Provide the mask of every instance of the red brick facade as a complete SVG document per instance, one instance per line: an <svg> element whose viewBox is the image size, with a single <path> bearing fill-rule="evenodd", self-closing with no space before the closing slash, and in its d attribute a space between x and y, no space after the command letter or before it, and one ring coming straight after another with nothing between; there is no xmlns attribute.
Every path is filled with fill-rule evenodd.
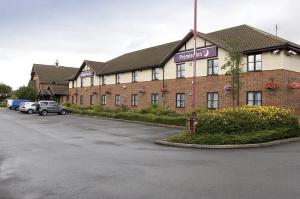
<svg viewBox="0 0 300 199"><path fill-rule="evenodd" d="M82 106L90 106L90 96L95 95L95 104L100 104L100 99L101 95L107 95L107 104L103 107L112 108L116 108L115 101L115 95L121 95L121 104L136 109L147 108L151 103L151 95L155 93L159 93L159 102L162 106L164 101L166 106L170 109L179 112L189 112L192 110L191 101L191 78L182 78L180 79L164 80L132 83L126 84L108 85L80 88L75 88L69 89L69 102L71 102L73 95L75 100L77 95L77 104L80 105L80 96L83 96L83 101ZM262 105L271 106L271 105L294 109L300 114L300 90L287 88L287 84L292 81L300 81L300 73L283 70L270 70L272 71L254 72L248 72L241 75L241 82L243 82L240 93L240 105L246 105L246 97L248 91L262 91ZM223 87L229 83L229 76L221 75L213 75L215 76L197 77L196 98L196 108L207 108L207 92L218 92L219 96L219 108L232 107L232 98L230 94L226 94ZM185 93L185 108L176 108L176 93ZM266 83L271 81L278 84L279 88L271 92L263 87ZM131 94L138 94L138 105L133 107L131 105ZM164 84L168 91L163 100L161 90Z"/></svg>

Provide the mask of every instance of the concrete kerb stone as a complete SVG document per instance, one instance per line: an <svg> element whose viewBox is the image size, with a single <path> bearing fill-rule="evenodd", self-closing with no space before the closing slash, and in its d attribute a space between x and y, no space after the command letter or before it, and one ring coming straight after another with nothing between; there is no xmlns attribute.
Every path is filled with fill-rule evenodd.
<svg viewBox="0 0 300 199"><path fill-rule="evenodd" d="M283 144L287 143L300 141L300 137L294 137L296 138L291 138L280 140L273 141L264 143L250 144L246 144L228 145L205 145L193 144L175 143L169 142L165 140L158 140L154 143L161 145L176 147L190 148L207 149L239 149L254 148L267 147L276 145Z"/></svg>

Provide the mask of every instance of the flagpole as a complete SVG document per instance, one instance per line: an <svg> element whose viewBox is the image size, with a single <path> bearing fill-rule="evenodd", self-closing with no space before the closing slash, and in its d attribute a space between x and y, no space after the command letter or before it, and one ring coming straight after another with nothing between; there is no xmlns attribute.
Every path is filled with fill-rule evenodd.
<svg viewBox="0 0 300 199"><path fill-rule="evenodd" d="M194 0L194 38L194 48L193 65L193 70L192 87L192 115L190 119L190 132L192 135L195 134L196 126L196 115L195 111L196 109L195 105L196 97L196 64L197 60L196 56L197 44L197 0Z"/></svg>

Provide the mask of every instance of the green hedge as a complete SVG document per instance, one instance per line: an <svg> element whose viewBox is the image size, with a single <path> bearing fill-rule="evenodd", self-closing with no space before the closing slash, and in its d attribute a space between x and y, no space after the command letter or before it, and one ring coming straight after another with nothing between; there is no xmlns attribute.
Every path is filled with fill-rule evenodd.
<svg viewBox="0 0 300 199"><path fill-rule="evenodd" d="M276 107L264 107L244 106L244 107L224 109L213 112L202 113L198 115L197 134L227 134L246 133L263 130L270 130L278 128L284 128L295 129L299 128L299 123L298 119L291 111L284 109Z"/></svg>
<svg viewBox="0 0 300 199"><path fill-rule="evenodd" d="M145 122L161 124L169 125L184 126L186 125L187 119L186 117L176 117L165 115L145 114L143 114L135 112L115 112L109 111L111 112L106 111L102 111L86 110L69 108L69 111L73 113L77 113L79 114L95 116L111 118L128 120L135 121Z"/></svg>
<svg viewBox="0 0 300 199"><path fill-rule="evenodd" d="M185 132L177 134L167 139L167 141L175 143L197 144L210 145L218 145L241 144L246 144L263 143L278 140L290 138L295 137L300 137L300 128L292 130L289 128L278 128L271 130L265 130L248 133L240 134L226 134L222 133L210 134L198 134L194 136L190 136L189 134Z"/></svg>

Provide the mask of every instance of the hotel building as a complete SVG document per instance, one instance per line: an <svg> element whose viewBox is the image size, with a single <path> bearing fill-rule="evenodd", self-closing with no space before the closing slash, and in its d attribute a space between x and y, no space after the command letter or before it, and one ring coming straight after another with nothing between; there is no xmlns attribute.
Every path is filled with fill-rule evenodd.
<svg viewBox="0 0 300 199"><path fill-rule="evenodd" d="M240 105L254 105L277 106L294 109L300 113L300 46L291 42L247 25L238 26L206 34L198 32L197 37L196 97L196 108L218 109L232 106L232 97L230 93L230 76L226 75L228 70L221 67L227 62L228 48L225 41L239 40L243 56L243 73L241 74ZM191 95L192 88L191 84L193 73L193 53L194 43L192 30L181 40L132 52L125 54L106 62L84 61L81 67L73 77L68 79L69 83L69 102L83 106L91 106L97 104L113 109L123 105L133 109L145 108L153 104L163 105L178 112L188 112L192 110ZM270 89L269 85L276 85L276 89Z"/></svg>

